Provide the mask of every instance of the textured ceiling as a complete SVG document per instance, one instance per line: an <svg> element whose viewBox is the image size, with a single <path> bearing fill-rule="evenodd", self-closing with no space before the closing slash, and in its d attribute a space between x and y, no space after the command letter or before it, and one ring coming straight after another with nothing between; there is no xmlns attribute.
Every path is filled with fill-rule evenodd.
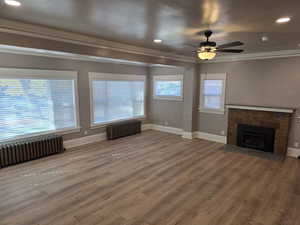
<svg viewBox="0 0 300 225"><path fill-rule="evenodd" d="M300 21L300 0L288 0L282 1L272 0L167 0L52 0L21 0L22 6L18 8L6 6L1 0L0 7L0 17L3 18L37 24L99 37L109 40L155 49L188 55L192 55L193 48L185 44L196 44L204 38L195 34L204 30L209 27L215 32L211 39L219 44L238 40L244 42L246 52L258 52L293 49L299 48L300 38L300 31L299 27ZM290 24L276 24L274 20L283 16L291 16ZM154 44L152 40L156 38L163 39L163 44ZM262 36L268 36L269 42L260 41Z"/></svg>

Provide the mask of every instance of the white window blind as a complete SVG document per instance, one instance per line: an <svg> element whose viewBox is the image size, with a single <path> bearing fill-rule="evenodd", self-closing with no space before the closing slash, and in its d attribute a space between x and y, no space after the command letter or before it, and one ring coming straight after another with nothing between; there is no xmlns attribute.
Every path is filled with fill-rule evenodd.
<svg viewBox="0 0 300 225"><path fill-rule="evenodd" d="M202 112L213 113L219 113L224 114L225 96L226 78L226 74L202 74L201 76L200 103L200 109L198 109Z"/></svg>
<svg viewBox="0 0 300 225"><path fill-rule="evenodd" d="M154 76L153 79L153 98L155 99L168 100L182 100L183 98L183 75L167 75L165 76Z"/></svg>
<svg viewBox="0 0 300 225"><path fill-rule="evenodd" d="M134 118L139 118L144 117L144 110L145 88L145 76L127 75L105 74L94 73L90 73L90 80L91 102L91 110L92 126L96 126L100 124L105 124L116 121L129 119Z"/></svg>
<svg viewBox="0 0 300 225"><path fill-rule="evenodd" d="M77 73L70 71L52 71L38 70L16 69L0 69L0 141L8 139L13 139L21 137L31 136L35 134L48 133L73 129L78 127L77 116L77 101L76 97L77 81Z"/></svg>

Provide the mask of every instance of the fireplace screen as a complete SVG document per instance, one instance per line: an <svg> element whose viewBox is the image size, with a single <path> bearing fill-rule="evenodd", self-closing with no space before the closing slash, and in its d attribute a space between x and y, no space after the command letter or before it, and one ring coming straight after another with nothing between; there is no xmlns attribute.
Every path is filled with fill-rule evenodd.
<svg viewBox="0 0 300 225"><path fill-rule="evenodd" d="M238 124L237 140L237 144L238 146L250 148L259 150L267 152L273 152L274 150L275 130L276 129L270 128L242 124Z"/></svg>

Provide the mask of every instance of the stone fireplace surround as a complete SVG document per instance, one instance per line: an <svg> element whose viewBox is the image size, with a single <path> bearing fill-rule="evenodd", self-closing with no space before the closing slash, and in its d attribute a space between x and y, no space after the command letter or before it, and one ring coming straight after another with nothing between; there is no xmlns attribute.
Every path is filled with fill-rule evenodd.
<svg viewBox="0 0 300 225"><path fill-rule="evenodd" d="M275 129L274 154L281 155L286 155L287 149L289 132L290 128L291 116L294 110L292 109L274 108L251 106L227 105L228 111L228 127L227 144L237 145L237 128L238 124L245 124L254 126L258 126L271 128Z"/></svg>

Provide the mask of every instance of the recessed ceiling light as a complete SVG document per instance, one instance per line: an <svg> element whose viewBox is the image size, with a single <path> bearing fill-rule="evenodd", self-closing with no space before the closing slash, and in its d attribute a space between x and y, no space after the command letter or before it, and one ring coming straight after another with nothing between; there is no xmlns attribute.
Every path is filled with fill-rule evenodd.
<svg viewBox="0 0 300 225"><path fill-rule="evenodd" d="M162 43L162 40L160 39L154 39L153 42L156 43Z"/></svg>
<svg viewBox="0 0 300 225"><path fill-rule="evenodd" d="M281 17L283 18L278 18L276 21L276 23L286 23L290 21L290 17Z"/></svg>
<svg viewBox="0 0 300 225"><path fill-rule="evenodd" d="M21 4L19 1L13 0L5 0L5 3L10 6L18 7L22 5Z"/></svg>
<svg viewBox="0 0 300 225"><path fill-rule="evenodd" d="M264 36L260 39L264 42L266 42L270 39L266 36Z"/></svg>

